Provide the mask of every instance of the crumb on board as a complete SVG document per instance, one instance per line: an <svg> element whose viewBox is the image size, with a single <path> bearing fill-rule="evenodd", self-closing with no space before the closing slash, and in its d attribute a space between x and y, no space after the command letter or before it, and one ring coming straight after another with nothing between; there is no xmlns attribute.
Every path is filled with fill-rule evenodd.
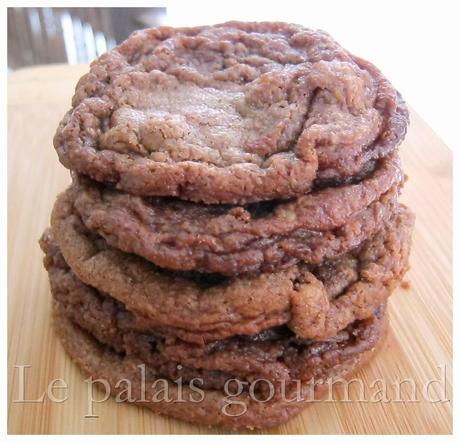
<svg viewBox="0 0 460 442"><path fill-rule="evenodd" d="M401 284L401 288L405 290L409 290L411 288L411 284L410 281L406 280L403 280Z"/></svg>

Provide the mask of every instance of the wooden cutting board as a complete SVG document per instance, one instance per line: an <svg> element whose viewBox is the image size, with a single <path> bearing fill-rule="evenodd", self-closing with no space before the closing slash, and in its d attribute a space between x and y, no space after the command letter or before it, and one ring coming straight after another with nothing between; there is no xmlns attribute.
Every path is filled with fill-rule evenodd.
<svg viewBox="0 0 460 442"><path fill-rule="evenodd" d="M55 197L70 181L68 172L59 163L52 145L52 138L57 124L69 106L75 83L87 69L86 65L69 66L55 65L21 70L9 75L8 102L8 408L8 433L147 433L222 433L223 430L201 427L158 416L142 408L109 400L95 406L96 418L86 418L88 395L82 374L64 352L50 325L50 297L47 276L41 264L42 254L36 241L47 224ZM411 261L412 267L406 278L408 287L397 289L390 302L391 332L383 350L358 375L364 382L364 397L359 385L352 389L348 403L339 389L334 401L313 403L299 416L287 424L266 432L284 434L435 433L450 433L452 429L452 293L451 288L452 266L452 153L416 113L412 112L412 123L406 140L401 149L405 169L410 178L404 190L402 199L417 213ZM52 390L58 399L68 395L66 402L52 402L46 395L40 402L19 402L22 378L24 400L35 400L45 393L49 384L58 377L67 381L68 390ZM377 391L385 383L387 389L385 396L378 396ZM17 366L27 366L22 377ZM428 384L428 396L424 390Z"/></svg>

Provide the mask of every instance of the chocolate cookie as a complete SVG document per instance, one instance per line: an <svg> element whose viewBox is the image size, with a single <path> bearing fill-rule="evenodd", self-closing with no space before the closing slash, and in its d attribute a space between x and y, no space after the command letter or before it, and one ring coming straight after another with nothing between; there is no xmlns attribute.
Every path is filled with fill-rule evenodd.
<svg viewBox="0 0 460 442"><path fill-rule="evenodd" d="M189 380L182 376L182 368L187 374L187 368L175 363L173 358L165 376L163 372L164 365L156 363L165 358L165 350L151 345L139 350L139 344L129 338L123 351L116 351L112 346L103 344L75 323L61 310L58 303L55 308L55 326L68 353L87 375L107 381L111 394L117 397L118 402L127 401L148 407L158 413L195 423L207 425L221 425L232 428L260 428L278 425L298 414L310 401L317 399L330 389L333 381L347 379L370 358L384 338L387 324L385 316L381 310L375 317L357 324L345 331L334 341L322 343L298 343L290 347L286 338L279 343L261 335L257 341L253 338L238 338L243 346L249 347L260 368L271 364L263 358L274 359L279 355L279 349L284 347L283 356L278 358L288 365L298 366L303 373L305 364L319 369L306 370L304 381L281 383L285 386L272 395L270 390L261 396L252 388L256 383L250 383L250 388L239 388L245 382L227 372L220 377L216 370L190 370L194 377ZM209 352L208 358L212 365L220 365L219 356L214 355L227 351L219 348L204 349L200 348L199 352ZM223 379L227 379L223 387L209 387L214 384L220 385ZM130 383L129 397L126 397L126 382ZM239 345L233 342L221 344L230 347ZM166 357L170 357L174 350L173 344ZM270 379L265 379L263 385L271 385ZM242 355L238 351L234 357L236 361ZM199 355L193 359L195 364L200 359ZM179 344L179 353L183 350ZM230 386L238 387L232 390Z"/></svg>
<svg viewBox="0 0 460 442"><path fill-rule="evenodd" d="M169 370L179 364L187 368L182 371L182 377L188 369L205 370L204 374L208 376L216 375L210 381L215 387L217 380L225 380L224 375L244 381L252 381L261 378L277 383L281 381L307 380L320 372L325 367L338 364L352 355L365 351L373 346L379 335L369 324L373 319L356 321L327 341L314 341L297 338L286 326L267 329L253 336L236 336L226 339L205 344L191 344L156 329L150 329L140 322L128 311L124 305L108 295L103 295L77 279L72 281L72 275L51 267L50 278L52 292L60 311L103 343L109 345L118 351L136 355L146 363L160 371L162 375L172 378ZM379 318L383 315L384 307L374 313ZM187 376L188 381L193 377Z"/></svg>
<svg viewBox="0 0 460 442"><path fill-rule="evenodd" d="M388 156L380 161L372 174L358 183L315 191L289 202L274 202L256 203L246 207L239 206L203 205L162 198L142 198L97 185L86 179L79 178L74 187L76 210L88 228L103 236L110 245L129 253L135 253L163 268L186 271L215 272L230 276L246 272L279 270L299 262L317 264L345 253L376 233L389 219L397 204L398 188L402 183L402 174L399 157Z"/></svg>
<svg viewBox="0 0 460 442"><path fill-rule="evenodd" d="M401 207L384 230L352 253L346 255L339 260L324 263L319 266L298 265L277 272L248 275L237 278L227 278L220 276L167 272L134 255L125 253L107 246L106 242L88 231L74 210L72 197L68 192L59 196L52 217L52 228L57 246L49 232L42 238L42 246L48 257L45 261L46 267L63 266L59 249L73 272L80 280L102 292L107 293L124 304L142 322L153 328L163 328L187 341L200 342L219 339L237 334L253 335L269 327L286 324L300 337L317 339L331 337L355 320L369 317L377 306L386 300L407 269L413 217L407 208Z"/></svg>
<svg viewBox="0 0 460 442"><path fill-rule="evenodd" d="M128 193L147 196L172 196L200 202L241 204L274 199L285 199L305 194L316 183L345 181L370 169L374 160L384 157L396 148L406 134L408 112L398 93L372 64L351 55L326 33L281 23L244 23L232 22L215 26L173 29L164 27L136 32L120 45L91 64L91 71L78 82L72 107L59 126L54 141L61 162L67 167L96 180L114 184Z"/></svg>

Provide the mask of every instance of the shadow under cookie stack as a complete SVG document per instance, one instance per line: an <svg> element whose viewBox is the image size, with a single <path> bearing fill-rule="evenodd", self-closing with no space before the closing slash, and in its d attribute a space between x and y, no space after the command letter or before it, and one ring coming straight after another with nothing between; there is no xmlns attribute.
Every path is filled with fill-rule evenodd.
<svg viewBox="0 0 460 442"><path fill-rule="evenodd" d="M229 23L210 27L149 29L133 33L126 41L94 62L89 73L78 82L70 111L64 116L53 141L62 164L72 171L72 185L56 199L50 226L40 241L53 295L54 323L66 351L89 377L106 379L114 396L130 389L126 401L149 407L156 412L199 424L257 428L279 425L299 413L308 403L326 393L333 380L350 378L379 349L387 329L386 301L407 270L413 220L411 212L397 200L405 179L396 150L407 130L408 112L399 94L373 64L352 55L325 33L281 23Z"/></svg>

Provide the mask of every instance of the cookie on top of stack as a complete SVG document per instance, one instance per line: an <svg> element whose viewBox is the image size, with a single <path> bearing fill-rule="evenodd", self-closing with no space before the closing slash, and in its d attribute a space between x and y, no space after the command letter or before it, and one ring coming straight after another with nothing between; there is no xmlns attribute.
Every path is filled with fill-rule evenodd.
<svg viewBox="0 0 460 442"><path fill-rule="evenodd" d="M160 413L200 424L255 428L277 425L290 419L330 387L330 381L350 378L375 352L384 339L387 326L386 301L407 270L414 215L397 200L405 179L396 150L408 128L408 111L399 94L374 65L347 52L326 33L284 23L229 23L214 26L176 29L163 27L135 32L125 42L92 63L90 71L78 82L69 112L60 123L54 141L61 163L72 171L72 185L56 199L50 226L40 240L51 285L55 325L68 354L89 375L106 379L114 396L123 390L122 379L130 382L130 400Z"/></svg>

